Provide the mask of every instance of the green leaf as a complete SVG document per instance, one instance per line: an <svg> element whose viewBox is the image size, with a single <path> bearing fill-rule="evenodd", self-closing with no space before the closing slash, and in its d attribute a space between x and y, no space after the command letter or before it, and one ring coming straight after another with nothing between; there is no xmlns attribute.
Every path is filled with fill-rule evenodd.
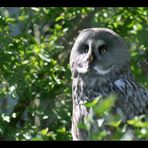
<svg viewBox="0 0 148 148"><path fill-rule="evenodd" d="M111 95L113 96L108 97L110 98L104 99L99 101L98 104L96 104L93 108L94 112L95 110L96 115L100 116L99 115L101 116L102 115L107 111L110 110L113 105L114 105L115 101L115 96Z"/></svg>
<svg viewBox="0 0 148 148"><path fill-rule="evenodd" d="M133 126L136 127L142 127L140 128L144 127L148 127L148 122L142 122L140 118L141 117L135 117L134 119L130 120L127 121L128 124Z"/></svg>
<svg viewBox="0 0 148 148"><path fill-rule="evenodd" d="M44 128L46 129L41 130L40 134L41 132L41 135L46 135L48 132L48 128Z"/></svg>
<svg viewBox="0 0 148 148"><path fill-rule="evenodd" d="M95 106L97 104L101 97L99 97L95 98L92 102L86 102L84 105L89 108Z"/></svg>
<svg viewBox="0 0 148 148"><path fill-rule="evenodd" d="M55 19L55 22L57 22L62 19L64 19L64 17L65 16L61 15Z"/></svg>
<svg viewBox="0 0 148 148"><path fill-rule="evenodd" d="M87 130L87 127L85 123L81 122L78 124L78 128L85 130Z"/></svg>
<svg viewBox="0 0 148 148"><path fill-rule="evenodd" d="M112 121L108 124L116 128L118 128L120 126L121 122L121 120L117 121Z"/></svg>

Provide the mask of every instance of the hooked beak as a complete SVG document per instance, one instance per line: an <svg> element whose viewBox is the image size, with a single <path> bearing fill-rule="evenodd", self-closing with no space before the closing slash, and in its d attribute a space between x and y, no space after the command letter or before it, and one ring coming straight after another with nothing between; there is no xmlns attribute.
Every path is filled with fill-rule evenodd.
<svg viewBox="0 0 148 148"><path fill-rule="evenodd" d="M89 56L88 54L87 60L89 63L93 61L93 55L91 53Z"/></svg>
<svg viewBox="0 0 148 148"><path fill-rule="evenodd" d="M87 60L89 63L93 61L92 48L91 44L90 42L89 49L87 56Z"/></svg>

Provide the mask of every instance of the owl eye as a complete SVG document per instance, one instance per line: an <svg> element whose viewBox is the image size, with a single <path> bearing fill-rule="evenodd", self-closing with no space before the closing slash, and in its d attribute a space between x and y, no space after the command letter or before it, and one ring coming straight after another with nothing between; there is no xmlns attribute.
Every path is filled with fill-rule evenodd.
<svg viewBox="0 0 148 148"><path fill-rule="evenodd" d="M83 50L84 53L88 53L89 47L88 45L84 45Z"/></svg>
<svg viewBox="0 0 148 148"><path fill-rule="evenodd" d="M98 50L99 52L99 54L104 54L107 50L107 48L103 45L101 46L100 46Z"/></svg>

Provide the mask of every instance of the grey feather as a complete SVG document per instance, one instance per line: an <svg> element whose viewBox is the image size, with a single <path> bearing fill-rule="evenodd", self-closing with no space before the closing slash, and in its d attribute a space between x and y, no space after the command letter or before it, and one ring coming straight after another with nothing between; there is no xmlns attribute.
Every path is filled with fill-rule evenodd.
<svg viewBox="0 0 148 148"><path fill-rule="evenodd" d="M117 100L115 106L115 110L117 114L123 114L125 117L125 119L134 117L133 116L145 113L148 113L148 91L136 83L134 79L133 75L130 69L130 62L128 49L125 43L121 37L116 33L110 29L102 28L89 28L84 30L80 33L73 46L70 57L70 66L73 78L72 87L73 108L72 127L72 132L73 140L83 140L88 139L89 133L83 130L78 128L78 124L83 121L84 122L88 115L92 115L91 110L85 107L84 104L87 101L92 101L97 97L101 97L105 99L107 97L111 94L117 94ZM93 124L92 130L95 131L98 127L96 126L97 118Z"/></svg>

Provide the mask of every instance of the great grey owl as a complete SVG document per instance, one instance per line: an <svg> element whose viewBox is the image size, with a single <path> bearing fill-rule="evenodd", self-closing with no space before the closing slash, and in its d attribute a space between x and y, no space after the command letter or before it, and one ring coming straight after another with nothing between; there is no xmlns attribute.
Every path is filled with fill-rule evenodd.
<svg viewBox="0 0 148 148"><path fill-rule="evenodd" d="M83 30L79 35L76 40L71 51L70 60L70 66L72 74L73 79L72 86L73 108L72 127L72 134L73 140L83 140L87 139L87 134L82 130L78 128L78 123L83 120L84 117L87 116L90 110L85 107L84 102L86 101L90 101L97 97L101 96L104 98L108 96L113 93L114 93L118 96L116 106L116 113L122 112L128 119L134 116L139 114L148 113L148 91L142 87L137 84L134 79L130 69L130 64L128 48L127 47L123 40L118 34L111 30L106 28L89 28Z"/></svg>

